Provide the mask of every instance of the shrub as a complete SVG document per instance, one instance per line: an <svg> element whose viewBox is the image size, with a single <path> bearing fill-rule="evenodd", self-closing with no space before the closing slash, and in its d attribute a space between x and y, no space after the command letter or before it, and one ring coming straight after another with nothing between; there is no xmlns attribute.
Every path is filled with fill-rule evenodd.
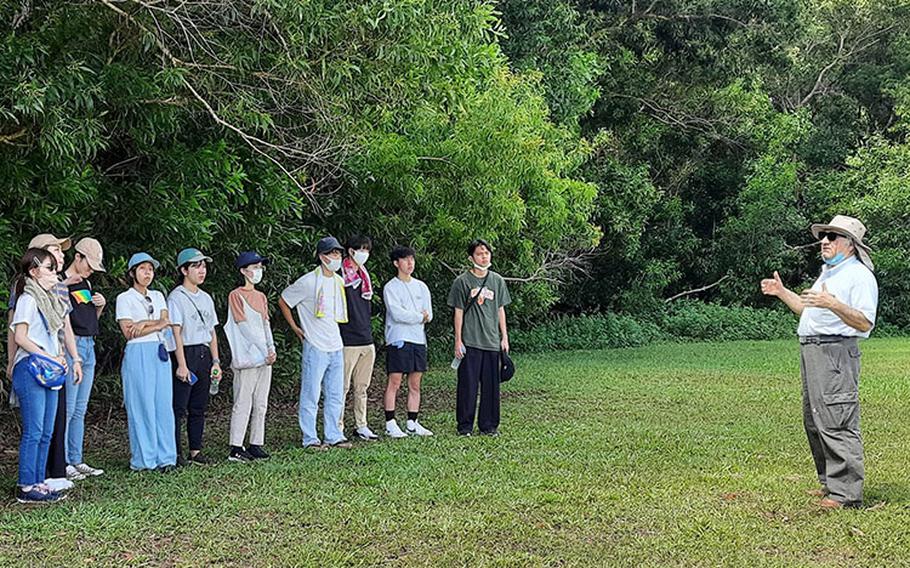
<svg viewBox="0 0 910 568"><path fill-rule="evenodd" d="M511 347L517 352L540 352L556 350L595 349L602 349L640 346L660 339L662 334L656 325L649 323L641 323L629 316L608 313L600 315L584 315L573 317L560 317L533 328L525 330L513 330L510 335Z"/></svg>
<svg viewBox="0 0 910 568"><path fill-rule="evenodd" d="M685 340L721 341L744 340L762 340L794 337L797 322L796 317L788 311L777 309L763 309L741 306L726 306L692 300L676 302L669 307L659 324L663 332L670 338Z"/></svg>

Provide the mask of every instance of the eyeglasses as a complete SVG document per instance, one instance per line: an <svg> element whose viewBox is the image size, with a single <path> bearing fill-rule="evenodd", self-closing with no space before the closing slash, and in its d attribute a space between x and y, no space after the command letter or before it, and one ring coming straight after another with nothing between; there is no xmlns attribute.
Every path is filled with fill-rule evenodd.
<svg viewBox="0 0 910 568"><path fill-rule="evenodd" d="M834 232L822 232L818 234L819 240L827 239L830 242L835 242L839 238L845 236Z"/></svg>
<svg viewBox="0 0 910 568"><path fill-rule="evenodd" d="M152 316L154 313L154 308L152 299L148 296L145 296L144 299L145 299L147 303L146 307L148 316Z"/></svg>

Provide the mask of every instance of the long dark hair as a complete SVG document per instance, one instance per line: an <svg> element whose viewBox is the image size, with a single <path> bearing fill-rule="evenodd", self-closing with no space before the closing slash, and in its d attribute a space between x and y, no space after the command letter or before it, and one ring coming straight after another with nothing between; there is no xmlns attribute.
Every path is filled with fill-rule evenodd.
<svg viewBox="0 0 910 568"><path fill-rule="evenodd" d="M23 293L26 282L26 278L30 277L30 270L43 264L46 260L50 259L54 272L58 268L56 259L53 254L46 250L41 248L29 248L22 257L19 264L19 270L16 277L14 285L14 290L17 297Z"/></svg>

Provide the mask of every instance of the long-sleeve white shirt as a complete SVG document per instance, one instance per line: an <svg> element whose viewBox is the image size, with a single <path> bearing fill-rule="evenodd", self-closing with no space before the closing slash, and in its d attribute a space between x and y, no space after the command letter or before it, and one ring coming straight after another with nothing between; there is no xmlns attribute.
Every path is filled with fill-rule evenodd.
<svg viewBox="0 0 910 568"><path fill-rule="evenodd" d="M415 278L405 282L396 277L386 283L383 289L383 299L386 307L385 324L385 343L389 345L401 342L406 342L418 344L426 344L426 337L423 318L423 311L428 312L430 322L432 318L432 304L429 290L423 282Z"/></svg>

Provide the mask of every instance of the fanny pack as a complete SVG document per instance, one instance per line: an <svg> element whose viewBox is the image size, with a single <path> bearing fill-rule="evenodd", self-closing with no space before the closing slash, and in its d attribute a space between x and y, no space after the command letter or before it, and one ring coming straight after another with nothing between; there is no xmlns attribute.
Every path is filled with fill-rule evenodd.
<svg viewBox="0 0 910 568"><path fill-rule="evenodd" d="M29 354L25 360L29 372L41 386L53 390L57 390L61 389L66 379L66 370L64 366L54 360L39 354Z"/></svg>
<svg viewBox="0 0 910 568"><path fill-rule="evenodd" d="M66 367L52 359L39 354L31 353L25 359L28 371L40 386L53 390L57 390L61 389L66 379ZM53 343L48 323L44 315L39 311L39 315L42 321L47 336L48 346Z"/></svg>

